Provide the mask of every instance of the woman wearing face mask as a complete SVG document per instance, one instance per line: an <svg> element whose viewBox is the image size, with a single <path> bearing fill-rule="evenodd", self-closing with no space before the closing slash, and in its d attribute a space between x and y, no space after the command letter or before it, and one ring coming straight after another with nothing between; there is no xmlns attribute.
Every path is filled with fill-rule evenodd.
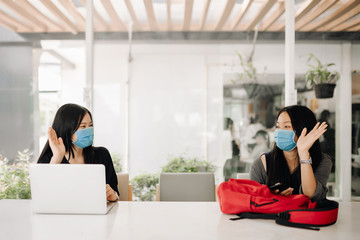
<svg viewBox="0 0 360 240"><path fill-rule="evenodd" d="M74 104L65 104L59 108L55 116L53 124L48 131L48 140L38 160L38 163L63 164L101 164L105 165L106 173L106 185L107 201L115 201L118 199L117 178L112 161L111 157L107 149L103 147L92 147L94 132L91 113L84 107Z"/></svg>
<svg viewBox="0 0 360 240"><path fill-rule="evenodd" d="M270 153L264 154L252 164L250 172L250 178L262 184L266 184L269 186L279 183L286 187L284 189L273 191L282 195L303 194L311 198L312 201L317 201L326 197L327 190L326 186L332 165L331 158L321 152L319 138L326 130L326 123L317 123L315 116L309 108L303 106L295 105L281 109L277 118L275 134L275 143Z"/></svg>

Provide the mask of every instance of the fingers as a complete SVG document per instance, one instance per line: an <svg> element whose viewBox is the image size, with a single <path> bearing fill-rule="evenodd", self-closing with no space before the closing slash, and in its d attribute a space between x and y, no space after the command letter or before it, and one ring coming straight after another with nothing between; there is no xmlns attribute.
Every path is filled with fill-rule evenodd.
<svg viewBox="0 0 360 240"><path fill-rule="evenodd" d="M326 122L322 122L321 125L319 121L310 132L306 135L306 131L305 131L305 135L303 135L305 129L306 130L306 128L304 128L301 134L303 136L311 136L317 139L324 133L327 129L326 129L328 125L327 126Z"/></svg>
<svg viewBox="0 0 360 240"><path fill-rule="evenodd" d="M111 187L107 184L106 187L106 195L108 199L113 193L114 192Z"/></svg>
<svg viewBox="0 0 360 240"><path fill-rule="evenodd" d="M301 133L300 137L303 136L304 137L305 136L307 132L307 128L304 128Z"/></svg>
<svg viewBox="0 0 360 240"><path fill-rule="evenodd" d="M59 145L64 145L63 141L61 137L59 137L58 140Z"/></svg>
<svg viewBox="0 0 360 240"><path fill-rule="evenodd" d="M325 123L327 122L323 122L314 133L314 137L317 139L323 134L327 131L327 126L329 126Z"/></svg>
<svg viewBox="0 0 360 240"><path fill-rule="evenodd" d="M57 136L55 130L51 127L49 127L48 131L48 135L49 141L52 145L53 144L57 142Z"/></svg>
<svg viewBox="0 0 360 240"><path fill-rule="evenodd" d="M315 131L319 128L320 122L317 122L315 126L313 128L309 133L313 133Z"/></svg>
<svg viewBox="0 0 360 240"><path fill-rule="evenodd" d="M294 189L290 187L280 193L280 195L291 195Z"/></svg>
<svg viewBox="0 0 360 240"><path fill-rule="evenodd" d="M108 201L115 201L117 200L117 196L115 192L110 186L109 184L106 184L106 196Z"/></svg>

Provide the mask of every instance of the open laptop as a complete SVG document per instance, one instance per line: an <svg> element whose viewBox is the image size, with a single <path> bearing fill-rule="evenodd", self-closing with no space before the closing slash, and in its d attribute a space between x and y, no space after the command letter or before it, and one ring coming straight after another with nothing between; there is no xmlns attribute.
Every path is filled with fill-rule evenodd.
<svg viewBox="0 0 360 240"><path fill-rule="evenodd" d="M69 214L106 214L114 205L114 203L109 203L106 198L105 166L100 164L30 164L30 180L32 200L32 208L34 213Z"/></svg>

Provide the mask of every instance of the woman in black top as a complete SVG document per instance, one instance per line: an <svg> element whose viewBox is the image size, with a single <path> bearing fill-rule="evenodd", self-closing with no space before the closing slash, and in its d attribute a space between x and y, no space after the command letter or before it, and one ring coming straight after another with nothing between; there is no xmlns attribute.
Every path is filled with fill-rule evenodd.
<svg viewBox="0 0 360 240"><path fill-rule="evenodd" d="M317 122L315 116L311 110L306 107L298 105L282 108L279 113L277 118L275 134L275 143L270 153L264 154L252 164L250 172L250 178L260 183L270 186L280 183L286 188L274 192L283 195L297 194L301 193L309 197L315 202L325 197L327 190L326 185L331 169L331 158L322 152L320 148L319 138L326 131L327 125L325 122L321 123Z"/></svg>
<svg viewBox="0 0 360 240"><path fill-rule="evenodd" d="M101 164L105 165L106 173L106 188L107 200L112 201L118 200L117 178L111 157L107 149L103 147L93 147L93 125L91 113L84 107L74 104L65 104L59 108L55 116L52 127L49 127L48 134L48 140L38 160L38 163L63 164Z"/></svg>

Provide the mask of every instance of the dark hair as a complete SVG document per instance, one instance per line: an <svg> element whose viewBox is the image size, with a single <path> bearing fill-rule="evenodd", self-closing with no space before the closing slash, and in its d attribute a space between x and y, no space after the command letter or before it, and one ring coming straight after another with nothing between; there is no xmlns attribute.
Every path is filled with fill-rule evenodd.
<svg viewBox="0 0 360 240"><path fill-rule="evenodd" d="M268 183L266 184L271 185L280 182L288 186L290 185L290 175L287 163L282 150L276 146L275 142L270 153L270 163L268 167L267 165ZM311 110L304 106L296 105L285 107L278 112L277 119L278 119L281 113L286 112L289 116L294 130L297 137L301 136L302 129L307 128L307 132L311 131L317 122L316 118L314 114ZM309 152L313 162L312 166L314 173L317 168L322 158L322 153L319 140L316 140L312 146L309 150Z"/></svg>
<svg viewBox="0 0 360 240"><path fill-rule="evenodd" d="M225 129L231 129L233 124L233 120L232 119L227 117L225 120Z"/></svg>
<svg viewBox="0 0 360 240"><path fill-rule="evenodd" d="M328 120L331 115L331 113L327 110L323 110L320 115L319 121L322 122L327 122L325 123L329 125L328 126L330 129L330 125L328 121ZM326 135L325 133L324 136Z"/></svg>
<svg viewBox="0 0 360 240"><path fill-rule="evenodd" d="M74 146L71 139L72 136L79 127L84 116L88 113L92 121L92 116L89 110L84 107L80 106L76 104L65 104L59 108L55 116L52 126L56 133L58 138L61 137L64 143L66 152L68 151L70 156L74 157ZM94 163L94 148L92 145L83 149L83 154L85 163ZM44 156L48 156L52 157L52 152L49 143L49 139L45 145L43 150L39 157L38 164Z"/></svg>
<svg viewBox="0 0 360 240"><path fill-rule="evenodd" d="M327 110L323 110L320 115L320 120L324 120L325 121L330 117L331 113Z"/></svg>
<svg viewBox="0 0 360 240"><path fill-rule="evenodd" d="M264 137L262 138L266 141L266 145L269 149L270 146L270 143L269 134L264 130L259 130L259 132L258 130L253 138L255 138L258 136Z"/></svg>

